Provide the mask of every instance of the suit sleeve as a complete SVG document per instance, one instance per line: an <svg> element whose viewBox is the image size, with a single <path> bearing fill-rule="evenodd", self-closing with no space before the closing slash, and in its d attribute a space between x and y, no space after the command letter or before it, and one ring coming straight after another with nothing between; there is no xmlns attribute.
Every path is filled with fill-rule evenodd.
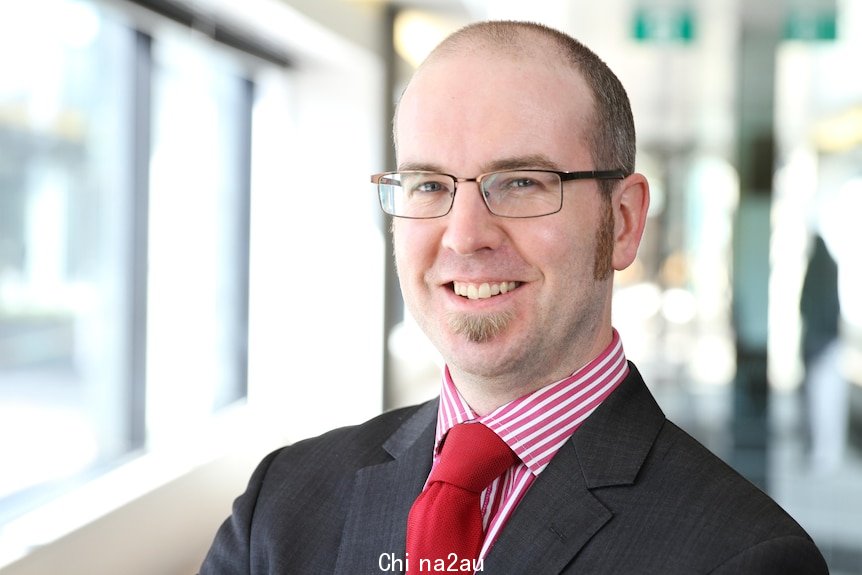
<svg viewBox="0 0 862 575"><path fill-rule="evenodd" d="M764 541L737 554L710 573L716 575L828 575L829 571L824 559L814 543L809 539L799 536L784 536Z"/></svg>
<svg viewBox="0 0 862 575"><path fill-rule="evenodd" d="M262 460L253 473L245 492L234 501L231 515L220 527L199 571L199 575L235 575L250 574L251 564L251 530L260 492L269 468L279 451L275 451Z"/></svg>

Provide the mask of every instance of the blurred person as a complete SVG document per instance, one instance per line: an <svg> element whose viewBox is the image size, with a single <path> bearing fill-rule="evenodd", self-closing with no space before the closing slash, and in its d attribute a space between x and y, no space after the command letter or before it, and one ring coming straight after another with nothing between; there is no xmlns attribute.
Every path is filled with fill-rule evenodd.
<svg viewBox="0 0 862 575"><path fill-rule="evenodd" d="M610 324L613 274L634 262L650 203L648 181L635 171L635 136L629 101L620 81L593 52L564 34L539 24L487 21L469 26L446 39L419 68L400 99L393 124L398 171L373 176L383 209L391 216L397 268L405 304L446 361L439 399L386 413L361 425L339 429L273 452L261 463L214 540L201 574L255 574L481 572L495 574L618 573L827 573L823 558L806 532L771 499L665 418L633 364L626 361L620 337Z"/></svg>
<svg viewBox="0 0 862 575"><path fill-rule="evenodd" d="M823 238L819 234L814 237L800 297L800 314L803 326L801 348L803 362L805 369L803 396L806 418L806 436L811 468L818 473L830 473L840 466L847 440L849 411L849 395L848 384L843 377L840 369L841 345L840 331L841 315L839 296L839 268Z"/></svg>

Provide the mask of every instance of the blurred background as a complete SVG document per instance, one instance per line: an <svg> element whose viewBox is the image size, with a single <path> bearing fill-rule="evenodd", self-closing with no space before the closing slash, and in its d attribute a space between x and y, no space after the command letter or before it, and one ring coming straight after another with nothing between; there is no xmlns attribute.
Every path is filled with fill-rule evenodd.
<svg viewBox="0 0 862 575"><path fill-rule="evenodd" d="M185 0L0 0L0 574L194 574L217 529L259 458L274 447L435 395L442 363L402 307L387 232L367 175L394 167L389 133L393 106L413 68L444 35L475 19L495 18L536 20L564 30L592 47L621 77L632 99L639 140L638 169L650 178L653 197L647 231L637 263L617 277L614 324L667 415L779 501L814 537L835 574L862 573L862 225L862 0L605 0L599 3L582 0Z"/></svg>

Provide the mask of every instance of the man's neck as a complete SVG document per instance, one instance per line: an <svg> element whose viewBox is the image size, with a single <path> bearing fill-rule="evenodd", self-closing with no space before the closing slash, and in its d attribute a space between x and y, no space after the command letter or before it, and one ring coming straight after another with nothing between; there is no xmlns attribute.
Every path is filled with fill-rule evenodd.
<svg viewBox="0 0 862 575"><path fill-rule="evenodd" d="M556 371L546 370L536 373L522 372L501 374L497 376L476 375L459 369L456 365L447 364L452 382L473 411L481 417L516 399L523 397L565 378L571 375L605 352L613 342L613 329L606 339L598 340L584 353L571 357L569 362L558 362L559 367Z"/></svg>

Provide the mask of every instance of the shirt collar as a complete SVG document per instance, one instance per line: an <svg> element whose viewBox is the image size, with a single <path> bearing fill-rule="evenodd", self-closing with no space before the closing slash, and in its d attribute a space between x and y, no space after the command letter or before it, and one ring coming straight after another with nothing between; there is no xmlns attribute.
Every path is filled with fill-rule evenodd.
<svg viewBox="0 0 862 575"><path fill-rule="evenodd" d="M478 417L454 385L448 367L444 368L438 412L434 457L438 455L442 440L453 425L475 421L485 424L502 438L534 474L541 472L559 448L578 427L629 373L619 333L614 329L611 343L595 358L569 376L510 402L482 417Z"/></svg>

